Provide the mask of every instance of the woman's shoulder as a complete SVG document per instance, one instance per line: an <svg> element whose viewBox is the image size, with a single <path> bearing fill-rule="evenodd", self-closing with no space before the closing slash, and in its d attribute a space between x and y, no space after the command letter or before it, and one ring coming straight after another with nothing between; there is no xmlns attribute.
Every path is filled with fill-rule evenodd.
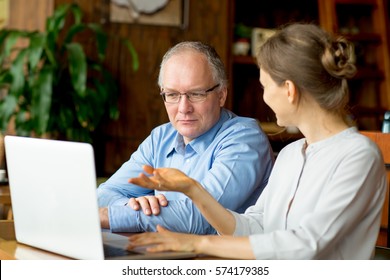
<svg viewBox="0 0 390 280"><path fill-rule="evenodd" d="M355 127L351 127L329 138L320 141L310 145L312 150L331 150L336 151L341 154L346 153L373 153L377 154L381 152L380 151L376 143L369 138L359 132ZM306 139L302 138L291 143L286 146L281 150L280 154L284 154L301 153L307 148Z"/></svg>

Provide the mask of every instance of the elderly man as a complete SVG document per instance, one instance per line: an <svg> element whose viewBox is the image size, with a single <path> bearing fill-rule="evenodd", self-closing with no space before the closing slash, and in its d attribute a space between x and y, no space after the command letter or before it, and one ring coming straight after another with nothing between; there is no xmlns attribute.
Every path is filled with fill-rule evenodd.
<svg viewBox="0 0 390 280"><path fill-rule="evenodd" d="M170 122L155 128L139 147L111 178L99 186L98 194L102 227L109 228L115 232L133 232L154 231L159 224L173 231L202 234L212 234L216 231L202 216L190 199L181 193L152 191L128 183L128 179L137 176L142 172L143 164L155 167L171 167L179 169L189 176L199 181L215 199L228 209L241 212L254 203L267 183L274 160L272 151L267 138L254 119L239 117L224 108L227 95L227 79L223 63L215 50L211 46L198 42L182 42L171 48L164 56L161 64L158 82Z"/></svg>

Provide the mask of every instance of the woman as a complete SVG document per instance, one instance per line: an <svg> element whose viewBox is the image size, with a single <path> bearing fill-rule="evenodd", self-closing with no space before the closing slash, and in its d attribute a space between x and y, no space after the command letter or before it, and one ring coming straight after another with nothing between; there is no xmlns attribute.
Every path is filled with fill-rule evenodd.
<svg viewBox="0 0 390 280"><path fill-rule="evenodd" d="M278 126L297 126L305 137L290 144L280 152L266 188L256 203L241 215L225 209L217 203L197 181L174 169L143 167L150 177L143 174L128 181L150 189L181 192L190 197L204 216L221 236L199 236L170 232L158 226L158 233L145 233L130 238L131 246L155 244L152 251L172 250L176 251L192 251L226 258L257 259L368 259L373 256L381 219L381 210L384 202L386 182L385 168L381 154L376 145L358 132L356 128L348 124L348 119L344 109L348 100L347 80L355 74L353 46L342 38L334 38L313 24L292 24L279 31L260 48L257 58L260 69L260 82L264 89L264 100L276 114Z"/></svg>

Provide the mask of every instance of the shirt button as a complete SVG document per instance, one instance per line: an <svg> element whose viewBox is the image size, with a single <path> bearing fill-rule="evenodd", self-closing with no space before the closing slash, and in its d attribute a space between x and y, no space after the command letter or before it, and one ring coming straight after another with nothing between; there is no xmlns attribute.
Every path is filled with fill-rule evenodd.
<svg viewBox="0 0 390 280"><path fill-rule="evenodd" d="M190 159L188 159L187 158L186 163L189 163L190 161Z"/></svg>

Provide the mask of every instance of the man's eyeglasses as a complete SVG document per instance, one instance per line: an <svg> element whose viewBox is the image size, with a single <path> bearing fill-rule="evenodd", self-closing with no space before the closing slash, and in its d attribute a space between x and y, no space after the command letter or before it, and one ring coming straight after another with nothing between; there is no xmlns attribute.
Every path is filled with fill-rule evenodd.
<svg viewBox="0 0 390 280"><path fill-rule="evenodd" d="M173 104L175 103L179 103L180 99L184 94L190 102L193 103L197 103L205 101L207 97L207 95L214 91L220 84L218 84L208 89L203 91L191 92L184 93L170 92L162 92L159 94L163 97L164 102Z"/></svg>

